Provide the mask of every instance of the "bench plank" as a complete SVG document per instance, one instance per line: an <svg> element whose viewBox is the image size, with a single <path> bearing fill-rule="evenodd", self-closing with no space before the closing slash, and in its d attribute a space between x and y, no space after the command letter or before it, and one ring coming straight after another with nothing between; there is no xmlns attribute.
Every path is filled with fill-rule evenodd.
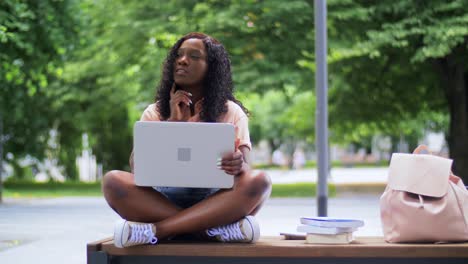
<svg viewBox="0 0 468 264"><path fill-rule="evenodd" d="M352 244L338 245L329 245L307 244L302 240L285 240L281 237L263 237L255 244L246 244L202 242L198 241L194 242L165 242L159 243L155 246L149 245L145 245L127 248L119 248L115 247L111 239L103 240L100 248L96 246L95 243L88 247L88 253L91 251L101 251L113 256L164 256L187 257L224 257L247 258L268 258L272 257L281 258L468 258L468 243L440 244L391 244L387 243L380 237L358 237Z"/></svg>
<svg viewBox="0 0 468 264"><path fill-rule="evenodd" d="M113 244L113 239L112 237L108 237L97 241L91 242L87 244L87 251L100 251L101 249L102 244L108 242L112 242Z"/></svg>

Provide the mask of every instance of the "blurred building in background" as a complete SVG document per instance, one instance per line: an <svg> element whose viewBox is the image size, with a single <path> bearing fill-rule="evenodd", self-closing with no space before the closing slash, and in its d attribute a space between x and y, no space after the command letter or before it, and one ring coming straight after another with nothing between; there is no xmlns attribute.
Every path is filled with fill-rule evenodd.
<svg viewBox="0 0 468 264"><path fill-rule="evenodd" d="M92 182L100 180L102 177L102 165L97 163L95 155L92 154L92 150L89 146L89 139L86 133L82 137L82 153L78 158L77 156L76 162L79 174L79 180L85 182Z"/></svg>
<svg viewBox="0 0 468 264"><path fill-rule="evenodd" d="M285 168L288 167L292 169L299 169L303 167L308 163L315 163L317 156L314 146L309 146L302 142L296 144L293 152L290 154L285 146L281 146L272 151L266 141L262 141L253 148L251 154L254 165L272 165ZM351 167L356 164L366 164L373 165L384 164L384 160L388 162L391 158L392 152L392 145L390 137L380 136L374 136L372 140L372 145L370 151L363 148L358 148L353 145L344 146L334 145L330 145L330 162L337 162L343 166L347 166ZM448 157L448 149L444 134L440 132L426 131L423 138L418 141L418 144L423 144L428 146L430 151L436 155ZM406 153L412 152L407 141L402 137L397 143L395 152Z"/></svg>

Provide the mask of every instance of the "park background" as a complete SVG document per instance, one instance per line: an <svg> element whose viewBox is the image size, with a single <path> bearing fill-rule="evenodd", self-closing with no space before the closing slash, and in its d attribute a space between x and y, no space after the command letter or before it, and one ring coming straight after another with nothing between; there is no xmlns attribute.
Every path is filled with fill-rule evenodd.
<svg viewBox="0 0 468 264"><path fill-rule="evenodd" d="M300 0L166 1L97 1L93 0L29 1L4 0L0 4L0 172L4 187L2 194L8 196L21 195L21 190L38 188L34 180L50 182L47 188L63 188L56 181L65 181L80 193L78 181L98 181L102 174L111 169L129 170L128 159L131 151L133 125L147 105L153 102L162 64L169 49L180 36L192 31L201 31L213 36L224 44L231 56L236 95L250 111L250 131L255 150L255 167L267 169L273 167L272 151L280 149L286 157L283 169L297 168L291 161L296 148L304 151L307 162L299 166L315 167L315 70L313 1ZM387 166L391 153L398 151L406 152L435 137L434 151L454 159L454 171L468 181L468 4L466 0L447 1L443 0L421 1L411 0L387 1L329 0L328 11L329 124L332 166Z"/></svg>
<svg viewBox="0 0 468 264"><path fill-rule="evenodd" d="M152 103L161 74L161 66L170 47L180 36L192 31L202 31L220 40L231 54L236 95L250 110L250 129L256 167L267 171L273 181L273 193L257 216L263 235L277 235L281 232L295 232L301 216L316 215L317 202L314 195L317 172L315 166L315 106L314 9L312 0L211 0L203 1L181 0L130 1L118 0L1 0L0 5L0 177L0 263L84 263L86 259L86 243L111 236L114 221L120 218L107 204L100 193L99 176L111 169L129 170L128 160L132 145L133 125L147 105ZM359 236L382 236L379 208L379 197L385 187L388 161L392 152L409 152L419 143L428 143L433 151L454 159L454 171L468 182L468 0L328 0L327 5L330 169L329 186L329 216L357 218L365 220L365 226L355 233ZM294 165L292 155L297 148L304 152L306 162ZM274 161L272 153L280 149L286 162Z"/></svg>

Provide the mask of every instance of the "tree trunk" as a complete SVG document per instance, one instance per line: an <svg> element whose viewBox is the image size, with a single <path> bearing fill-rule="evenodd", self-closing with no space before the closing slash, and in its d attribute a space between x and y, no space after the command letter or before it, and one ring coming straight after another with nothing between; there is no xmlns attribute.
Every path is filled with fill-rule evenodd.
<svg viewBox="0 0 468 264"><path fill-rule="evenodd" d="M454 160L453 165L453 172L462 178L464 183L468 185L468 89L467 85L468 77L468 69L465 69L464 63L453 54L452 54L444 58L438 59L437 64L438 68L441 75L442 85L446 95L450 116L450 124L447 139L449 147L449 155Z"/></svg>
<svg viewBox="0 0 468 264"><path fill-rule="evenodd" d="M269 157L270 155L269 162L270 164L268 165L272 165L273 164L272 157L272 153L280 146L277 144L275 144L275 140L274 140L270 138L267 140L270 148L270 150Z"/></svg>

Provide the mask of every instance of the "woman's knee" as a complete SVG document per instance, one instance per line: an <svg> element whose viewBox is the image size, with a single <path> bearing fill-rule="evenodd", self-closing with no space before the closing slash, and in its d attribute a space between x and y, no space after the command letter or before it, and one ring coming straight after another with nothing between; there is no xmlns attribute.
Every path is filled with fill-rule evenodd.
<svg viewBox="0 0 468 264"><path fill-rule="evenodd" d="M125 178L125 172L115 170L106 173L103 178L102 183L102 190L106 199L110 202L115 199L119 199L125 197L127 192L128 184L128 179Z"/></svg>
<svg viewBox="0 0 468 264"><path fill-rule="evenodd" d="M250 171L239 183L237 187L247 196L252 198L263 197L265 194L270 192L271 188L271 181L269 177L265 172L261 171Z"/></svg>

